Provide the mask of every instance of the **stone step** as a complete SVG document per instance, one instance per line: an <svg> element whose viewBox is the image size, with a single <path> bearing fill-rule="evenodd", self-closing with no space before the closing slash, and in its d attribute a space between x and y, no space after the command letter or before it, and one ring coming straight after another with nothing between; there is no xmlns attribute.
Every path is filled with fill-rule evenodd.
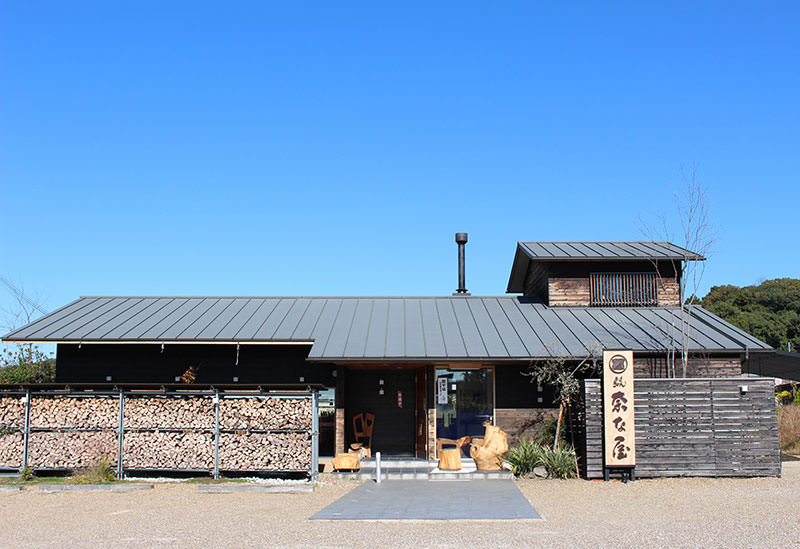
<svg viewBox="0 0 800 549"><path fill-rule="evenodd" d="M514 477L510 471L483 471L461 472L457 471L445 472L431 472L411 471L399 469L397 470L389 470L382 468L381 480L422 480L437 481L460 480L495 480L510 479ZM336 478L348 480L375 480L375 471L369 472L362 470L358 472L335 472L330 474Z"/></svg>
<svg viewBox="0 0 800 549"><path fill-rule="evenodd" d="M432 468L437 466L438 460L411 459L390 459L382 458L381 463L382 467L402 468L403 467L414 467L427 466ZM371 466L369 467L374 467L377 461L373 458L371 459L361 460L362 467Z"/></svg>

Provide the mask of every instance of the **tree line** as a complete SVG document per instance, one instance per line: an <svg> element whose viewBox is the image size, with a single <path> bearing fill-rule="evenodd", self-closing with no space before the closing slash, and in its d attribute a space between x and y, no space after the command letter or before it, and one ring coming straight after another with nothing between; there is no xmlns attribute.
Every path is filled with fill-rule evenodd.
<svg viewBox="0 0 800 549"><path fill-rule="evenodd" d="M793 352L800 352L800 280L791 278L780 278L765 281L757 285L741 287L730 285L714 286L699 303L702 307L779 350L787 350L789 342Z"/></svg>

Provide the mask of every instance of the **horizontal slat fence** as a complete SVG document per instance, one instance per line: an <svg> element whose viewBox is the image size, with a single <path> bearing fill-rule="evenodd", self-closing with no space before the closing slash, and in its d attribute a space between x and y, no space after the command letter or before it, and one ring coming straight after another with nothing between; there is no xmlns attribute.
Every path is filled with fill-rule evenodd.
<svg viewBox="0 0 800 549"><path fill-rule="evenodd" d="M636 475L642 477L688 476L780 476L780 458L773 382L768 379L739 378L687 379L635 379ZM587 379L584 386L586 438L582 473L587 478L603 478L603 446L601 381Z"/></svg>
<svg viewBox="0 0 800 549"><path fill-rule="evenodd" d="M221 472L306 473L314 477L317 471L317 394L313 392L273 393L202 392L144 393L140 391L26 391L0 391L0 469L69 470L91 466L101 459L112 461L120 478L125 471L144 470L210 472L217 478Z"/></svg>

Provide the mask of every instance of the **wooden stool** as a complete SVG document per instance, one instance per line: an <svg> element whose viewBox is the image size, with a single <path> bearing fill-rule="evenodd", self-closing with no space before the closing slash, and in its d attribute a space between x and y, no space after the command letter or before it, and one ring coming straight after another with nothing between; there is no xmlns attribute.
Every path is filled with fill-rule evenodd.
<svg viewBox="0 0 800 549"><path fill-rule="evenodd" d="M359 453L337 453L333 460L332 465L334 470L346 470L355 471L360 470L360 458Z"/></svg>
<svg viewBox="0 0 800 549"><path fill-rule="evenodd" d="M438 468L441 470L461 470L461 448L455 448L453 449L444 449L439 452L439 461Z"/></svg>

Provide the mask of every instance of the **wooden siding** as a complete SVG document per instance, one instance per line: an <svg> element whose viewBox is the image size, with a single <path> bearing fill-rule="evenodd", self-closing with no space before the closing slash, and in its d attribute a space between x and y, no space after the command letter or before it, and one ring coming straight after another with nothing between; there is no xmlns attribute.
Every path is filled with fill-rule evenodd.
<svg viewBox="0 0 800 549"><path fill-rule="evenodd" d="M543 300L547 299L548 280L547 267L545 263L537 262L530 262L527 271L525 278L523 292L525 296L539 298Z"/></svg>
<svg viewBox="0 0 800 549"><path fill-rule="evenodd" d="M543 422L548 419L556 418L558 414L558 408L495 408L495 418L496 424L507 433L509 445L513 445L521 438L532 439L542 431L543 427Z"/></svg>
<svg viewBox="0 0 800 549"><path fill-rule="evenodd" d="M669 278L665 277L657 280L656 286L658 305L661 306L680 306L681 301L680 296L680 285L678 280L674 277Z"/></svg>
<svg viewBox="0 0 800 549"><path fill-rule="evenodd" d="M589 277L550 277L547 286L548 291L547 299L549 306L591 306L591 286ZM657 306L680 306L679 294L680 290L679 284L676 278L663 278L660 282L656 282Z"/></svg>
<svg viewBox="0 0 800 549"><path fill-rule="evenodd" d="M589 306L590 302L590 282L588 277L586 278L548 278L548 301L550 306Z"/></svg>
<svg viewBox="0 0 800 549"><path fill-rule="evenodd" d="M779 476L781 471L773 384L771 380L746 378L722 378L718 379L637 379L635 386L636 436L636 474L640 477L689 476ZM588 478L603 478L603 456L601 384L599 380L586 380L584 387L586 440L582 473ZM741 386L747 386L747 391L741 392Z"/></svg>
<svg viewBox="0 0 800 549"><path fill-rule="evenodd" d="M687 378L711 377L715 378L730 377L737 377L742 374L741 361L738 357L728 357L724 358L689 358L686 375ZM667 360L664 356L654 357L648 357L634 356L634 372L636 378L665 378L670 377L667 366ZM682 377L682 360L677 357L675 368L677 377Z"/></svg>

